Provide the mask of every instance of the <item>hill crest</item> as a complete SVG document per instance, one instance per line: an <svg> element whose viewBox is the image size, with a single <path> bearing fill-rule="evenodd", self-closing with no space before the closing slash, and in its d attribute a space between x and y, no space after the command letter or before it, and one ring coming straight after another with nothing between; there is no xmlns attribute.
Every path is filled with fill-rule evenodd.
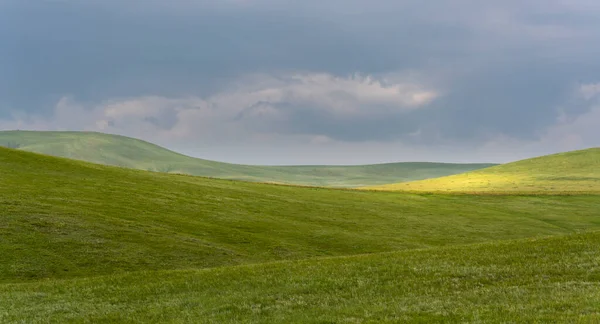
<svg viewBox="0 0 600 324"><path fill-rule="evenodd" d="M267 166L232 164L190 157L145 141L124 136L92 132L60 131L0 131L0 145L32 152L96 163L157 172L177 173L218 178L259 182L271 182L300 185L336 187L356 187L425 179L460 173L491 166L485 163L465 164L419 162L408 162L345 166L322 166L317 165L291 166Z"/></svg>

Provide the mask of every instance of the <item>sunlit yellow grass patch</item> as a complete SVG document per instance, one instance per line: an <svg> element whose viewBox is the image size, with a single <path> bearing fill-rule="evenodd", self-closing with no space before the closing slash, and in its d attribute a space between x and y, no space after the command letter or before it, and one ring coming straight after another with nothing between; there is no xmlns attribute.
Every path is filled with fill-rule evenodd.
<svg viewBox="0 0 600 324"><path fill-rule="evenodd" d="M572 192L581 193L591 193L600 192L600 149L596 148L587 150L575 151L529 159L466 173L450 176L426 180L369 187L364 189L440 192L519 192L556 193Z"/></svg>

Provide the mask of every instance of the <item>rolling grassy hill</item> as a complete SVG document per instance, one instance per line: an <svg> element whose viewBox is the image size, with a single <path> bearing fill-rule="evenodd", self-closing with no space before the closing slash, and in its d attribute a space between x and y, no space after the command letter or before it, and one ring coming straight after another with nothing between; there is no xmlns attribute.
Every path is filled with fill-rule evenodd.
<svg viewBox="0 0 600 324"><path fill-rule="evenodd" d="M466 173L426 180L370 187L366 189L438 192L485 192L489 193L498 192L504 193L508 192L571 193L600 192L600 148L591 148L591 149L568 152L533 158L491 167Z"/></svg>
<svg viewBox="0 0 600 324"><path fill-rule="evenodd" d="M329 322L470 320L474 321L550 319L596 320L600 311L598 289L600 253L598 249L600 224L600 195L470 195L420 194L296 187L212 179L111 167L10 149L0 149L0 322Z"/></svg>
<svg viewBox="0 0 600 324"><path fill-rule="evenodd" d="M121 136L90 132L48 132L26 131L0 131L0 145L38 153L103 164L144 170L195 175L219 178L263 182L275 182L301 185L343 187L355 187L425 179L460 173L491 166L493 164L456 164L415 162L352 166L256 166L231 164L189 157L141 140Z"/></svg>
<svg viewBox="0 0 600 324"><path fill-rule="evenodd" d="M221 266L282 260L381 252L547 235L562 234L600 226L597 212L600 208L598 196L566 197L503 197L431 195L402 195L387 193L280 186L149 172L105 166L0 148L0 251L0 281L10 281L15 279L56 278L104 274L126 271L215 267Z"/></svg>

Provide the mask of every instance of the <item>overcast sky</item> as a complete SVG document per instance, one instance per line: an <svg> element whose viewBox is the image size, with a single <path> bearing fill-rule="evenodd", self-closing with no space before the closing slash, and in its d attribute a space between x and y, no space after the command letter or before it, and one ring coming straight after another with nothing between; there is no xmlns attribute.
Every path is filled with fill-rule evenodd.
<svg viewBox="0 0 600 324"><path fill-rule="evenodd" d="M504 162L537 155L600 145L600 0L514 0L492 1L468 0L425 1L415 0L211 0L46 0L0 0L0 129L65 130L91 130L138 137L193 156L231 162L262 164L351 164L399 161Z"/></svg>

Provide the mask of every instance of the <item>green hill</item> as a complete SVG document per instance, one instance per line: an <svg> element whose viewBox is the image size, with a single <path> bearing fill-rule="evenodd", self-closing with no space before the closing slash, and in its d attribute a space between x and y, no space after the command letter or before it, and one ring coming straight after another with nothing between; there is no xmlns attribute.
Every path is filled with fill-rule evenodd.
<svg viewBox="0 0 600 324"><path fill-rule="evenodd" d="M38 153L109 165L152 171L175 173L259 182L269 182L316 186L347 187L356 187L424 179L460 173L491 166L493 164L457 164L412 162L354 166L256 166L231 164L188 157L147 142L127 137L91 132L48 132L26 131L0 131L0 145Z"/></svg>
<svg viewBox="0 0 600 324"><path fill-rule="evenodd" d="M435 320L446 316L483 321L519 313L523 320L544 316L548 318L595 319L598 313L598 235L587 231L600 230L600 195L569 196L496 196L419 194L298 187L212 179L111 167L10 149L0 149L0 322L309 322Z"/></svg>
<svg viewBox="0 0 600 324"><path fill-rule="evenodd" d="M600 192L600 148L591 148L591 149L568 152L528 159L455 175L418 181L369 187L366 189L440 192L505 192L572 193L595 193Z"/></svg>
<svg viewBox="0 0 600 324"><path fill-rule="evenodd" d="M67 277L106 274L123 271L198 268L324 256L347 255L480 242L496 239L513 239L541 235L561 234L598 225L597 211L600 207L597 197L476 197L417 195L281 186L157 173L103 166L9 149L0 148L0 212L2 219L0 230L0 280ZM568 207L579 216L563 214Z"/></svg>

